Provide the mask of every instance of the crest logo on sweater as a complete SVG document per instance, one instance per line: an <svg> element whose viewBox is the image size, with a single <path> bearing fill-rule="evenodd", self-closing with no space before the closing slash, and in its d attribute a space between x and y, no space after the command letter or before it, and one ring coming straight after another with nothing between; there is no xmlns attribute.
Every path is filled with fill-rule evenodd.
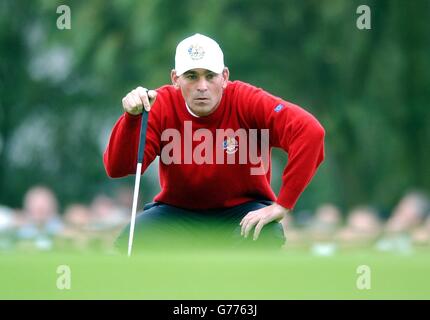
<svg viewBox="0 0 430 320"><path fill-rule="evenodd" d="M199 60L203 58L205 54L203 47L196 44L192 44L188 49L188 52L192 60Z"/></svg>
<svg viewBox="0 0 430 320"><path fill-rule="evenodd" d="M235 153L238 149L238 144L237 140L233 137L227 137L224 141L223 145L223 149L227 151L226 152L227 154L231 154Z"/></svg>

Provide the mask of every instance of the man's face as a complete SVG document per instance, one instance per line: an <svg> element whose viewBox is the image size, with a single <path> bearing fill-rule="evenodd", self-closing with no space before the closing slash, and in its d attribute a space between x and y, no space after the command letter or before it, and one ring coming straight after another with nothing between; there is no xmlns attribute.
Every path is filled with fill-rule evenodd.
<svg viewBox="0 0 430 320"><path fill-rule="evenodd" d="M228 82L229 72L227 68L224 68L223 72L219 74L213 72L205 69L193 69L186 72L180 76L176 76L176 71L172 69L171 78L173 84L181 89L182 94L188 106L195 115L200 116L206 116L214 112L218 106L222 97L223 91L226 87Z"/></svg>

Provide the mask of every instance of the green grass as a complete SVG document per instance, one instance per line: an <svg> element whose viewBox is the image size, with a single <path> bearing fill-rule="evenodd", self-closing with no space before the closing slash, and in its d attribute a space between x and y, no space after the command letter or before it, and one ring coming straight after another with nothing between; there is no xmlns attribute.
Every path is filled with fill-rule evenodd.
<svg viewBox="0 0 430 320"><path fill-rule="evenodd" d="M0 299L430 299L430 252L422 251L407 255L380 253L369 250L360 251L339 253L330 257L316 257L305 251L297 251L273 253L251 252L192 252L184 253L174 252L137 254L132 257L96 254L46 253L0 253ZM56 284L58 276L56 268L60 265L68 265L71 270L71 290L58 290ZM356 270L359 265L368 265L371 271L371 290L358 290L356 284L358 275Z"/></svg>

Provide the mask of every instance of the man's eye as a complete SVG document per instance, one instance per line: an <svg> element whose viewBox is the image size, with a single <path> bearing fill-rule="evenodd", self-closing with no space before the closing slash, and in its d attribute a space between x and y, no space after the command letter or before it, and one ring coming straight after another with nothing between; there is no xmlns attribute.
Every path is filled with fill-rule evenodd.
<svg viewBox="0 0 430 320"><path fill-rule="evenodd" d="M186 74L186 78L190 80L195 80L196 78L196 76L192 74L188 74L187 76Z"/></svg>
<svg viewBox="0 0 430 320"><path fill-rule="evenodd" d="M215 76L214 74L207 74L206 78L209 80L213 79Z"/></svg>

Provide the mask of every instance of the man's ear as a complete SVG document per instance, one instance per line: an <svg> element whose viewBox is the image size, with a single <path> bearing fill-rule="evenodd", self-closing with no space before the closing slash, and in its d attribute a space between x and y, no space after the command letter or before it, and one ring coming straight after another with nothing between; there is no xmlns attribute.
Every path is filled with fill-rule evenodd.
<svg viewBox="0 0 430 320"><path fill-rule="evenodd" d="M229 70L226 66L223 70L222 74L223 78L223 88L224 90L227 86L227 85L229 78Z"/></svg>
<svg viewBox="0 0 430 320"><path fill-rule="evenodd" d="M171 80L173 85L177 88L179 88L178 79L179 78L176 74L176 70L174 69L172 69L171 72Z"/></svg>

